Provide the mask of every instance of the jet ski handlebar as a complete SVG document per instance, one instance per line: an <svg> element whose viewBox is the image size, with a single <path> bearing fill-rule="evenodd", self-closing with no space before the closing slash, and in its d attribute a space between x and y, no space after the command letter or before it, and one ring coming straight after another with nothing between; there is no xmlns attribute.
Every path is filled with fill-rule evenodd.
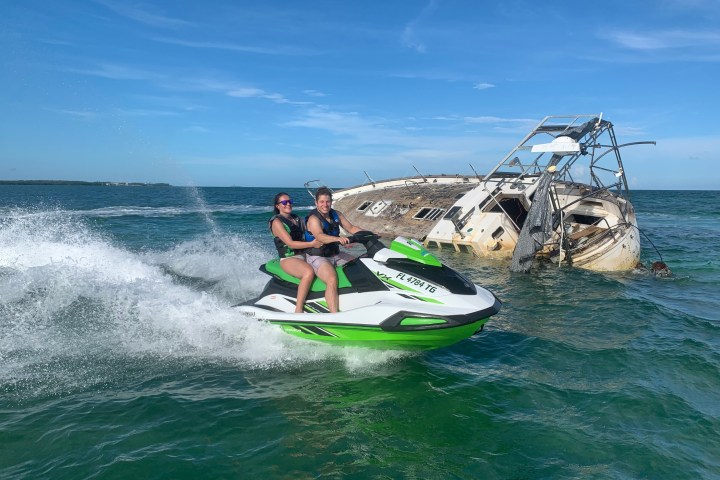
<svg viewBox="0 0 720 480"><path fill-rule="evenodd" d="M349 236L350 243L360 243L364 244L372 240L375 240L379 238L379 236L370 231L362 230L364 231L359 231L354 234Z"/></svg>
<svg viewBox="0 0 720 480"><path fill-rule="evenodd" d="M360 243L366 248L368 256L372 258L378 251L387 247L379 240L380 236L368 230L361 230L347 237L349 239L349 243ZM331 242L335 244L340 242Z"/></svg>
<svg viewBox="0 0 720 480"><path fill-rule="evenodd" d="M367 250L369 257L373 257L378 251L386 246L379 240L380 236L372 232L365 230L362 231L359 231L352 235L348 237L351 243L361 243Z"/></svg>

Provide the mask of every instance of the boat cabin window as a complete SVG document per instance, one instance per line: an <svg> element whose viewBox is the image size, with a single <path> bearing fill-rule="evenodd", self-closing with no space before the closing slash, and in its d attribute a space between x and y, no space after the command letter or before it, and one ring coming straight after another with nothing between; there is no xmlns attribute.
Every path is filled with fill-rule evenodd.
<svg viewBox="0 0 720 480"><path fill-rule="evenodd" d="M478 206L478 211L482 212L486 205L501 191L501 187L496 187L491 194L484 199Z"/></svg>
<svg viewBox="0 0 720 480"><path fill-rule="evenodd" d="M528 213L523 204L519 198L503 198L497 202L492 202L490 208L486 211L493 212L497 212L499 213L504 211L518 227L522 227L526 219Z"/></svg>
<svg viewBox="0 0 720 480"><path fill-rule="evenodd" d="M357 209L357 211L362 212L363 212L374 202L370 201L364 201Z"/></svg>
<svg viewBox="0 0 720 480"><path fill-rule="evenodd" d="M455 217L461 209L461 207L459 206L453 206L447 213L444 217L444 219L451 219Z"/></svg>
<svg viewBox="0 0 720 480"><path fill-rule="evenodd" d="M429 220L434 220L441 216L445 211L446 210L442 209L437 208L430 212L426 218Z"/></svg>
<svg viewBox="0 0 720 480"><path fill-rule="evenodd" d="M594 225L600 222L603 218L599 217L589 215L572 214L567 217L567 221L574 223L582 224L587 225Z"/></svg>
<svg viewBox="0 0 720 480"><path fill-rule="evenodd" d="M445 212L445 209L427 207L423 207L417 212L413 218L415 219L430 220L434 220Z"/></svg>
<svg viewBox="0 0 720 480"><path fill-rule="evenodd" d="M421 208L415 215L413 218L416 219L421 219L425 218L430 211L431 210L433 209L429 208Z"/></svg>

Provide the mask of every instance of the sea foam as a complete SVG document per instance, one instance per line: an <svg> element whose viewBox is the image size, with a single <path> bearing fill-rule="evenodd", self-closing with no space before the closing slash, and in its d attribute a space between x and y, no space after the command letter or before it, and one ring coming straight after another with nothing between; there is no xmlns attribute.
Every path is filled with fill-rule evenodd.
<svg viewBox="0 0 720 480"><path fill-rule="evenodd" d="M47 211L30 215L21 213L0 224L0 324L4 333L0 343L0 382L5 390L82 388L99 382L112 381L115 369L107 366L129 359L148 358L203 362L216 361L235 363L240 368L293 368L309 362L341 359L350 370L369 368L399 356L393 353L379 353L371 357L354 349L345 349L294 339L273 326L244 316L231 307L259 293L268 278L257 270L260 263L270 258L271 250L250 243L238 235L214 232L178 244L167 250L134 252L120 246L110 237L96 232L79 218L60 211Z"/></svg>

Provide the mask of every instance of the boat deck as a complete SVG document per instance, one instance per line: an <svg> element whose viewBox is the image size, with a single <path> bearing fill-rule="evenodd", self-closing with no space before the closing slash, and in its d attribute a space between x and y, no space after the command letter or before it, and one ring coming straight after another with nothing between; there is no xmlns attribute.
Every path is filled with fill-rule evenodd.
<svg viewBox="0 0 720 480"><path fill-rule="evenodd" d="M432 177L427 177L427 181L414 181L387 188L371 188L345 197L342 190L335 193L333 207L342 212L353 224L383 236L392 236L400 234L422 241L437 222L456 201L479 184L476 180L460 179L455 183L434 182Z"/></svg>

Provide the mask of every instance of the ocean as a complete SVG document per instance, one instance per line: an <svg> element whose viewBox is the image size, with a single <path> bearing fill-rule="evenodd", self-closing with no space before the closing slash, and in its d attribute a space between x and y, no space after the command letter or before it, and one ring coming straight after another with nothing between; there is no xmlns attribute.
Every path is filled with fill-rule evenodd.
<svg viewBox="0 0 720 480"><path fill-rule="evenodd" d="M275 188L124 187L0 185L0 479L27 479L368 478L379 479L718 479L720 470L720 191L634 191L632 195L642 233L644 263L663 259L673 272L667 279L642 271L606 274L544 264L527 274L510 273L507 263L434 250L441 259L500 297L504 306L480 334L448 348L421 353L387 352L329 346L294 338L271 326L239 315L231 306L258 295L267 278L257 267L275 255L267 224ZM311 197L303 189L286 189L296 200L296 213L310 209Z"/></svg>

